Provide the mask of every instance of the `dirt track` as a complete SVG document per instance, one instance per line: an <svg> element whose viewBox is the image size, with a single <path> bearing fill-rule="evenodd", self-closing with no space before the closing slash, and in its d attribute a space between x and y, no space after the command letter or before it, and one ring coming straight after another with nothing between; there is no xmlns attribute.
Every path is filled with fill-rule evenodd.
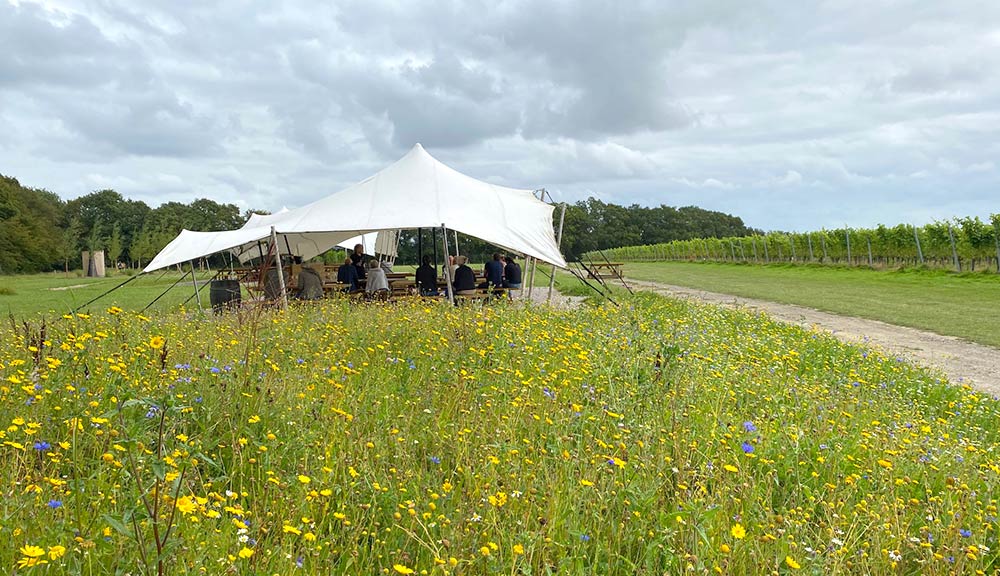
<svg viewBox="0 0 1000 576"><path fill-rule="evenodd" d="M978 389L1000 397L1000 350L951 337L911 328L897 326L874 320L836 315L809 308L740 297L677 286L627 279L631 286L682 298L691 298L706 302L734 307L743 307L764 312L777 320L806 327L817 326L848 342L863 343L880 348L889 353L912 359L918 364L938 369L953 383L969 383Z"/></svg>

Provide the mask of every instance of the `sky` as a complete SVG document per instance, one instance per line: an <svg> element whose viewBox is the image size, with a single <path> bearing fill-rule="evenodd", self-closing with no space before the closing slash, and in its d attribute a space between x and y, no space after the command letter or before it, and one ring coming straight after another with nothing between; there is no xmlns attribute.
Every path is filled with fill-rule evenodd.
<svg viewBox="0 0 1000 576"><path fill-rule="evenodd" d="M0 0L0 173L71 199L106 187L149 204L205 198L265 210L296 207L349 186L395 161L419 141L434 157L475 178L518 188L546 188L556 201L573 202L591 197L618 204L693 206L730 213L758 229L796 231L932 221L1000 212L1000 2L993 0L816 0L488 1L412 1L126 0Z"/></svg>

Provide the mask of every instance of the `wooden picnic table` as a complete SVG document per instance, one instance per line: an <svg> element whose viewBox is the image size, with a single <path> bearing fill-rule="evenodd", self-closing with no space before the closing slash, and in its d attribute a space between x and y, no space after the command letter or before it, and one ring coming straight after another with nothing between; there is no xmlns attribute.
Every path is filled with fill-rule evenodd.
<svg viewBox="0 0 1000 576"><path fill-rule="evenodd" d="M591 277L597 279L617 279L623 276L622 268L624 264L620 262L608 262L604 263L595 263L589 265Z"/></svg>

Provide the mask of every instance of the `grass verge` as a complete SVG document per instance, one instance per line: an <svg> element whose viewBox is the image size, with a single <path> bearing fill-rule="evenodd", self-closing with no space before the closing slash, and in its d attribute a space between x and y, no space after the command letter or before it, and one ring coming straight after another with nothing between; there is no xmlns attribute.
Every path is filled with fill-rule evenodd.
<svg viewBox="0 0 1000 576"><path fill-rule="evenodd" d="M628 277L783 303L795 304L844 315L876 319L892 324L919 328L1000 348L1000 274L951 274L939 271L877 271L862 269L813 266L776 266L665 262L661 263L628 263L624 269Z"/></svg>

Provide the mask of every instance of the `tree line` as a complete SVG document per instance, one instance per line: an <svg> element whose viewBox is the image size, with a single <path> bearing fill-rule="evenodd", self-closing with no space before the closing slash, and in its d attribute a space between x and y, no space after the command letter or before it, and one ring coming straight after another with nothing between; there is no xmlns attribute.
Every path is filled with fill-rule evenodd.
<svg viewBox="0 0 1000 576"><path fill-rule="evenodd" d="M0 273L27 273L56 270L73 270L81 267L80 251L104 250L109 266L119 262L140 269L183 229L206 231L236 229L245 222L253 210L242 213L235 204L221 204L208 199L199 199L187 204L169 201L153 209L142 201L127 199L114 190L100 190L66 202L50 191L23 186L14 178L0 175ZM562 251L571 261L585 252L635 244L654 244L686 239L746 235L754 232L737 217L691 206L678 208L662 205L658 207L621 206L591 198L567 205L562 230ZM440 232L405 230L400 233L397 261L403 264L418 263L420 249L425 255L442 252ZM458 235L459 252L477 262L485 261L497 248L472 236ZM333 264L343 257L343 251L332 250L323 257ZM556 207L553 224L559 229L560 208Z"/></svg>
<svg viewBox="0 0 1000 576"><path fill-rule="evenodd" d="M127 199L114 190L102 190L68 201L49 191L23 186L14 178L0 175L0 273L27 273L56 270L73 270L81 267L80 252L86 250L104 250L109 266L121 262L133 267L142 267L184 228L207 231L232 229L241 226L246 217L235 204L221 204L208 199L199 199L187 204L169 201L153 209L142 201Z"/></svg>

